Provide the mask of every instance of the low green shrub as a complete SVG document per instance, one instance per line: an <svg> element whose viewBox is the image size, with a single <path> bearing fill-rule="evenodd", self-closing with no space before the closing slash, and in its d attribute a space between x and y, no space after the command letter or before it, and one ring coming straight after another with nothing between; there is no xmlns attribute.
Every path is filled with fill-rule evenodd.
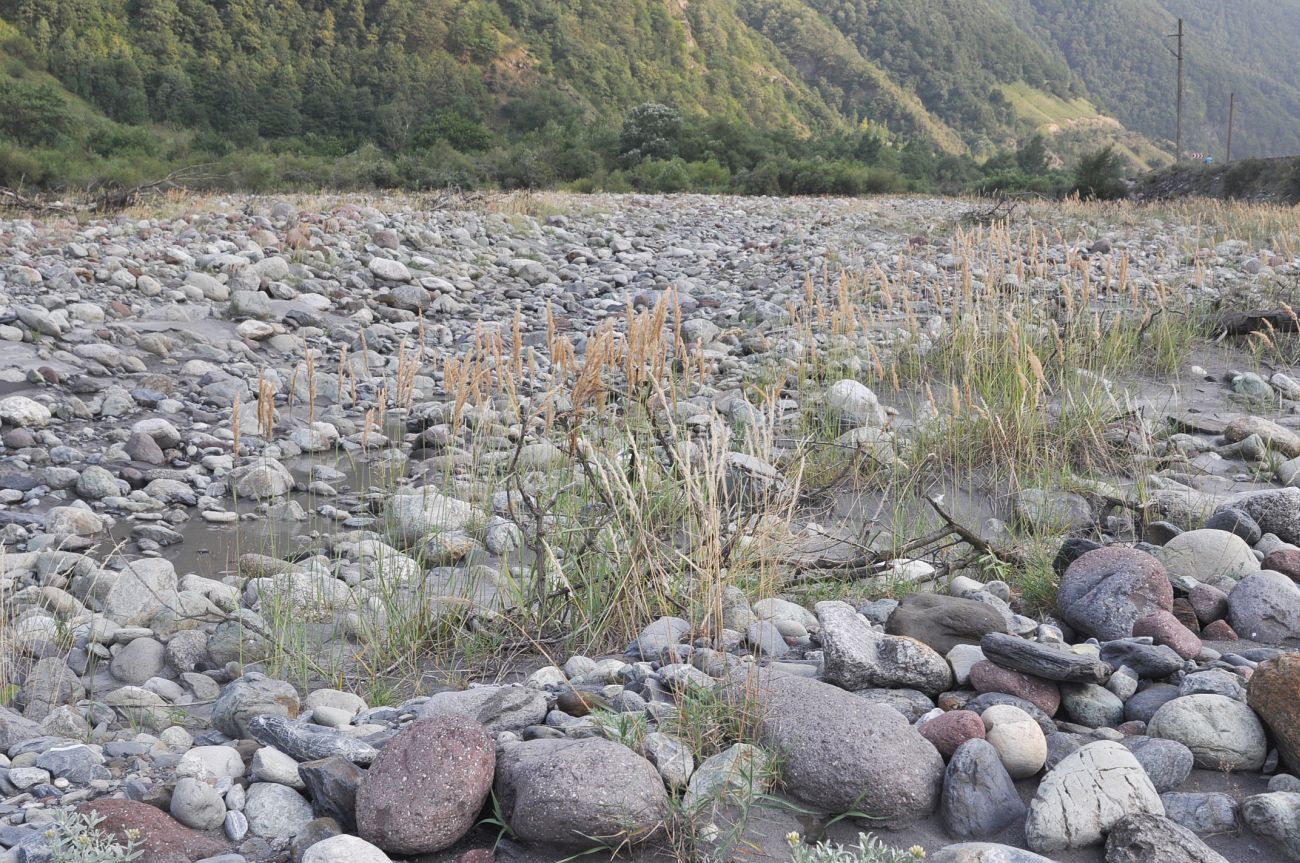
<svg viewBox="0 0 1300 863"><path fill-rule="evenodd" d="M1124 161L1112 144L1084 156L1075 168L1073 191L1086 199L1112 200L1124 196L1123 178L1124 170Z"/></svg>
<svg viewBox="0 0 1300 863"><path fill-rule="evenodd" d="M797 834L791 834L787 837L792 849L791 863L914 863L925 858L925 851L918 845L905 850L897 850L884 844L874 836L867 834L859 834L857 846L847 846L826 842L820 842L814 845L805 845Z"/></svg>
<svg viewBox="0 0 1300 863"><path fill-rule="evenodd" d="M122 844L111 834L97 827L104 819L96 814L80 814L67 809L56 810L55 819L45 831L50 850L50 863L126 863L141 856L143 850L137 847L138 831L128 830L126 843Z"/></svg>

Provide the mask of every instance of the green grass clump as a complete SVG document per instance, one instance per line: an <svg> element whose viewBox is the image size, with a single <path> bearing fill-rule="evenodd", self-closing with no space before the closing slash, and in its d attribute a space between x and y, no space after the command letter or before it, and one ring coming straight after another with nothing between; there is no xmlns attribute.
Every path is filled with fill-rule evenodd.
<svg viewBox="0 0 1300 863"><path fill-rule="evenodd" d="M139 837L138 831L131 829L126 830L125 842L119 841L114 835L98 828L104 819L96 813L78 813L68 809L55 809L53 820L44 832L50 848L51 863L127 863L141 856L143 851L137 844Z"/></svg>
<svg viewBox="0 0 1300 863"><path fill-rule="evenodd" d="M918 845L905 850L898 850L886 845L876 837L868 834L859 834L857 845L847 846L823 841L811 846L805 845L797 834L790 834L787 838L791 848L791 863L914 863L925 858L925 850Z"/></svg>

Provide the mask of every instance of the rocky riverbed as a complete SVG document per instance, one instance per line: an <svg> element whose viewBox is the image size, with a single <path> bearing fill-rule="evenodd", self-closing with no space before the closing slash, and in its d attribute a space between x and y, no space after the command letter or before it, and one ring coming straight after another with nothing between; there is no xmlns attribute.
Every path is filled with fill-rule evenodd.
<svg viewBox="0 0 1300 863"><path fill-rule="evenodd" d="M1300 393L1287 326L1224 338L1216 314L1280 305L1300 279L1300 228L1279 211L1242 210L1228 226L1204 226L1191 211L1038 206L1007 225L980 225L977 205L958 201L519 196L481 199L177 199L109 219L0 221L0 861L65 861L66 812L98 813L100 829L141 851L143 863L552 861L595 850L643 860L781 860L864 831L947 862L1300 860ZM954 373L945 353L970 321L1009 337L1024 398L995 407L970 380L998 343L975 341ZM1022 463L954 467L937 455L946 441L981 440ZM1105 401L1082 432L1053 436L1078 422L1076 380ZM963 410L984 436L959 439ZM1006 428L1042 418L1015 441Z"/></svg>

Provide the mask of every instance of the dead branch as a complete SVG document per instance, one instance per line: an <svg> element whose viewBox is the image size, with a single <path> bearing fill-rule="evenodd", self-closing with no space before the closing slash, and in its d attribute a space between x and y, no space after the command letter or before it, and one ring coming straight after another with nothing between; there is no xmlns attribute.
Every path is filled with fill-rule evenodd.
<svg viewBox="0 0 1300 863"><path fill-rule="evenodd" d="M207 172L208 165L197 165L178 169L159 179L125 188L105 183L93 184L86 190L87 201L72 204L61 201L50 201L38 196L28 195L8 187L0 187L0 207L41 214L53 214L71 216L85 212L109 212L121 210L137 204L147 199L169 191L186 188L187 184L210 180L213 176Z"/></svg>
<svg viewBox="0 0 1300 863"><path fill-rule="evenodd" d="M1021 555L1014 550L1002 550L996 549L976 533L958 522L948 513L936 499L927 497L927 501L931 507L956 535L982 555L989 555L1004 562L1010 563L1017 562Z"/></svg>
<svg viewBox="0 0 1300 863"><path fill-rule="evenodd" d="M115 188L106 186L99 188L96 200L89 208L101 211L113 211L125 209L138 204L145 199L173 190L185 188L185 184L211 179L211 175L205 171L209 165L197 165L179 169L160 179L127 188Z"/></svg>
<svg viewBox="0 0 1300 863"><path fill-rule="evenodd" d="M961 219L968 224L989 225L999 222L1008 221L1013 217L1018 206L1018 202L1001 195L990 209L982 210L977 209L966 212Z"/></svg>
<svg viewBox="0 0 1300 863"><path fill-rule="evenodd" d="M59 201L48 202L36 197L32 197L6 187L0 187L0 205L12 209L43 214L49 214L71 215L75 212L73 208L67 204Z"/></svg>
<svg viewBox="0 0 1300 863"><path fill-rule="evenodd" d="M1267 332L1272 331L1294 333L1300 331L1300 322L1293 310L1280 308L1273 310L1258 310L1242 312L1226 312L1219 315L1214 322L1215 329L1223 335L1240 336L1262 331Z"/></svg>

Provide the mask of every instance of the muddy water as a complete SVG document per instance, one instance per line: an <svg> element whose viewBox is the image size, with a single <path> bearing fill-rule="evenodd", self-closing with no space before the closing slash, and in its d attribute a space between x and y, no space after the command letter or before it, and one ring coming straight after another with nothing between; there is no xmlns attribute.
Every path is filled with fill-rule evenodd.
<svg viewBox="0 0 1300 863"><path fill-rule="evenodd" d="M294 492L286 500L299 504L306 515L304 520L268 518L254 501L228 501L226 507L241 514L240 521L230 524L208 523L197 514L178 529L184 539L183 543L163 549L163 555L173 562L178 572L192 572L208 577L216 577L234 570L239 554L256 553L289 558L302 547L298 539L347 529L341 521L321 516L319 509L328 505L342 511L353 509L358 495L368 491L380 482L365 455L342 453L303 454L280 461L303 487L309 486L312 467L320 465L339 471L346 478L329 484L339 492L339 496L321 496L307 492Z"/></svg>

